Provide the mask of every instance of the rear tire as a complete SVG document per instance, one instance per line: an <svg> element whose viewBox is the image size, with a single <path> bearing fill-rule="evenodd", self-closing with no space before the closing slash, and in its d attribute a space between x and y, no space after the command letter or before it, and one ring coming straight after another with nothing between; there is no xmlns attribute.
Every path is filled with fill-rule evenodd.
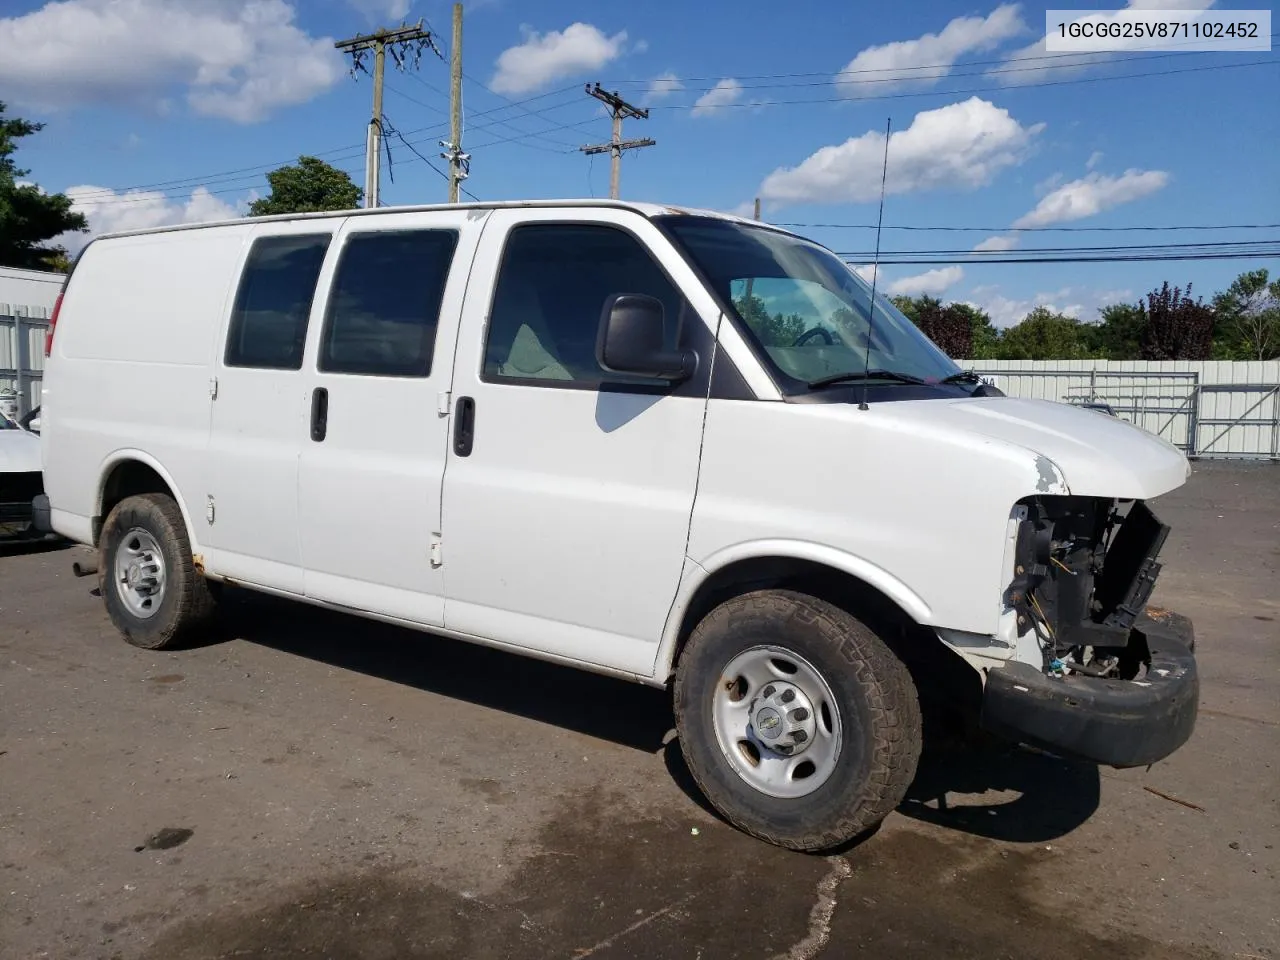
<svg viewBox="0 0 1280 960"><path fill-rule="evenodd" d="M105 521L100 541L99 587L111 620L129 643L145 649L160 650L178 646L194 638L207 627L214 612L215 602L204 577L196 570L184 521L175 500L165 494L149 493L126 498L114 507Z"/></svg>
<svg viewBox="0 0 1280 960"><path fill-rule="evenodd" d="M676 727L685 761L700 789L723 816L743 831L771 843L795 850L822 851L839 847L878 825L902 800L915 774L921 749L921 713L915 687L905 666L873 631L849 613L814 597L787 590L761 590L733 598L713 610L694 630L677 665L674 693Z"/></svg>

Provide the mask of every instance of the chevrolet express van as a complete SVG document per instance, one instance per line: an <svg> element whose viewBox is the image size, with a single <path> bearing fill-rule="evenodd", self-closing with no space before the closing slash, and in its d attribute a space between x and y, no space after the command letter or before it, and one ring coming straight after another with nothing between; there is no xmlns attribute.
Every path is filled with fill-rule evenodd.
<svg viewBox="0 0 1280 960"><path fill-rule="evenodd" d="M41 430L45 491L55 532L98 549L101 592L110 618L129 642L152 650L182 643L212 615L219 584L232 584L662 687L671 685L681 750L702 791L727 819L752 835L795 849L828 850L873 827L902 801L921 753L921 692L944 662L970 679L982 728L1015 741L1117 767L1161 760L1190 737L1199 697L1193 643L1144 615L1167 529L1146 502L1185 483L1190 465L1175 447L1126 422L1062 404L1010 398L961 369L827 248L760 222L665 206L589 200L397 208L261 218L99 236L84 250L63 290L49 338Z"/></svg>

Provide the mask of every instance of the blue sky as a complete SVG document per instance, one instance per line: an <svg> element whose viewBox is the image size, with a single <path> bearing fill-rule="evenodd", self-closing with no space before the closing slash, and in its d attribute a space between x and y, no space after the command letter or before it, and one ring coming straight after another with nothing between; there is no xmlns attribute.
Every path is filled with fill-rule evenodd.
<svg viewBox="0 0 1280 960"><path fill-rule="evenodd" d="M465 147L473 156L468 188L481 199L608 195L609 157L586 158L576 147L609 138L609 123L582 85L596 80L651 109L650 120L626 122L624 137L653 136L659 144L625 155L622 196L743 212L760 195L769 221L808 224L874 224L886 118L893 121L885 227L991 227L974 231L884 230L884 251L1270 240L1280 231L1062 232L1046 229L1280 222L1275 156L1280 142L1280 53L1123 53L1065 58L1043 52L1044 5L921 1L906 3L706 1L702 3L479 0L465 4ZM448 34L451 4L437 0L0 0L0 90L11 111L49 124L17 156L44 189L71 191L98 230L227 216L264 191L264 171L304 153L318 154L361 179L371 83L351 78L332 41L384 24L421 18ZM1040 302L1095 320L1098 303L1135 299L1165 279L1209 295L1243 270L1263 266L1280 274L1280 260L1095 264L947 264L883 267L881 287L978 303L1004 326ZM448 66L428 51L415 72L389 72L383 112L438 167L436 140L446 133ZM445 200L445 181L392 138L393 178L383 173L384 204ZM863 253L875 243L870 229L796 228L840 252ZM1145 6L1206 7L1206 0L1166 0Z"/></svg>

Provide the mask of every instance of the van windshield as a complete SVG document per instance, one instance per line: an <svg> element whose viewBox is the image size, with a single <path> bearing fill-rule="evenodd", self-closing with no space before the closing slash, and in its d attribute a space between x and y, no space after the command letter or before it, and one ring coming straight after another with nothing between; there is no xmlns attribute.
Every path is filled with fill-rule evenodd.
<svg viewBox="0 0 1280 960"><path fill-rule="evenodd" d="M869 370L871 378L935 383L960 372L960 368L877 290L872 324L871 287L845 263L820 245L776 230L707 217L676 215L658 218L723 299L735 312L790 393L863 377Z"/></svg>

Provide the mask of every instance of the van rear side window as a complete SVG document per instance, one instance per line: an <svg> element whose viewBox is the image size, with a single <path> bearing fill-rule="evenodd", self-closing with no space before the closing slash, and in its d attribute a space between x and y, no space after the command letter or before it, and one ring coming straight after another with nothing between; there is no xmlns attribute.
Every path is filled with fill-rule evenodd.
<svg viewBox="0 0 1280 960"><path fill-rule="evenodd" d="M441 302L458 238L456 231L436 229L356 233L349 238L341 253L329 303L318 368L325 372L388 376L425 377L430 374Z"/></svg>
<svg viewBox="0 0 1280 960"><path fill-rule="evenodd" d="M225 360L226 366L294 370L301 368L309 316L315 294L317 280L332 236L327 234L263 237L256 240L251 248L238 291L231 319Z"/></svg>

